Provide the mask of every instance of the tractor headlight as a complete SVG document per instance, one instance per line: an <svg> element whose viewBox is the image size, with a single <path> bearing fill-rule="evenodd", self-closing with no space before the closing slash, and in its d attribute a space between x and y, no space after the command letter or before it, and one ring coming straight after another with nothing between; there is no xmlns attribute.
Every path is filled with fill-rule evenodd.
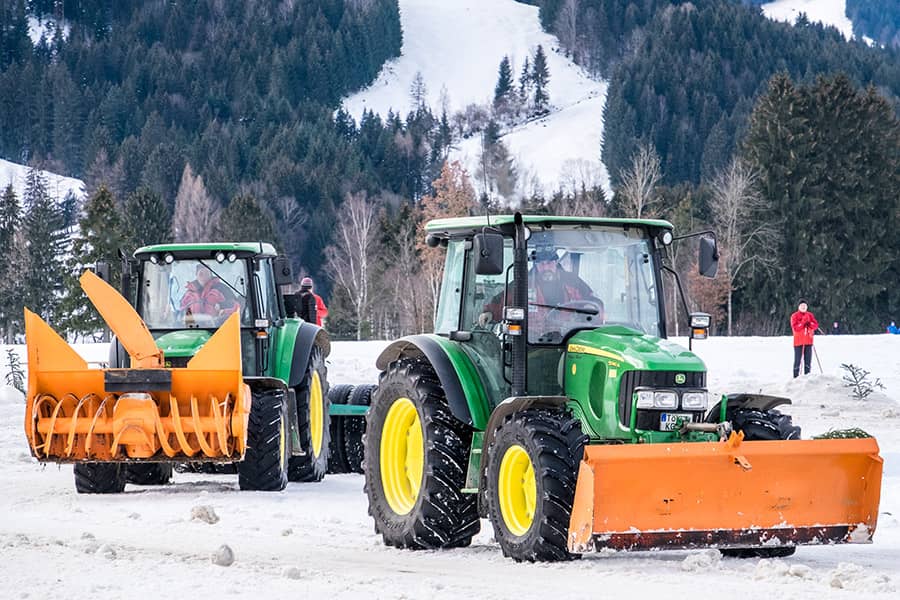
<svg viewBox="0 0 900 600"><path fill-rule="evenodd" d="M708 394L705 392L686 392L682 394L682 403L681 407L684 409L701 410L706 410L708 406Z"/></svg>
<svg viewBox="0 0 900 600"><path fill-rule="evenodd" d="M673 391L656 391L654 394L653 403L655 408L667 408L665 409L677 408L678 404L678 395Z"/></svg>
<svg viewBox="0 0 900 600"><path fill-rule="evenodd" d="M637 408L653 408L654 402L653 398L654 394L652 390L642 390L636 392L637 398Z"/></svg>

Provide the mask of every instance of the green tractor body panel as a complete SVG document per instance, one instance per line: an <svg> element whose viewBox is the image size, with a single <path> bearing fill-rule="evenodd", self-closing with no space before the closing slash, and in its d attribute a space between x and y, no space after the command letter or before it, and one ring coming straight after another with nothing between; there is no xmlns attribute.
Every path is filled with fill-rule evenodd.
<svg viewBox="0 0 900 600"><path fill-rule="evenodd" d="M194 356L201 347L209 340L212 335L211 331L203 329L185 329L166 333L156 338L156 344L159 349L162 350L166 358L182 358Z"/></svg>
<svg viewBox="0 0 900 600"><path fill-rule="evenodd" d="M273 332L273 339L271 339L270 356L265 376L277 378L287 383L289 381L294 358L297 336L300 326L300 319L285 319L283 327L275 328Z"/></svg>
<svg viewBox="0 0 900 600"><path fill-rule="evenodd" d="M672 342L621 326L610 326L577 333L568 340L564 371L564 395L571 399L570 406L579 416L586 434L594 440L619 440L653 442L684 440L677 432L632 432L631 416L636 414L632 407L623 420L622 402L632 403L632 398L626 388L626 397L622 397L622 389L632 378L627 374L637 371L650 371L658 373L657 384L677 389L690 385L697 377L705 375L705 364L694 354Z"/></svg>
<svg viewBox="0 0 900 600"><path fill-rule="evenodd" d="M486 394L477 370L472 361L459 344L437 335L430 335L441 347L446 354L459 378L467 403L473 426L479 430L483 430L486 426L493 405Z"/></svg>
<svg viewBox="0 0 900 600"><path fill-rule="evenodd" d="M619 218L579 217L532 215L522 215L523 222L527 225L533 224L610 225L617 225L638 226L654 228L673 229L673 225L669 222L664 220ZM493 215L488 219L484 216L437 219L430 221L426 224L426 233L441 233L454 234L480 230L485 227L511 227L514 222L514 215Z"/></svg>

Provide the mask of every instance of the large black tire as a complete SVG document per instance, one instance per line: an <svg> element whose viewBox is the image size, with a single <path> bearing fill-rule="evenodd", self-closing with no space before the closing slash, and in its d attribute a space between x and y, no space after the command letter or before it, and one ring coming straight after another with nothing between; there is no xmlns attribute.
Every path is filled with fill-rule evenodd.
<svg viewBox="0 0 900 600"><path fill-rule="evenodd" d="M343 417L343 429L342 450L347 464L348 472L359 473L364 473L364 458L365 454L364 439L366 428L366 422L365 417L354 417ZM349 404L357 406L370 406L372 395L377 386L374 385L360 385L355 387L349 399Z"/></svg>
<svg viewBox="0 0 900 600"><path fill-rule="evenodd" d="M173 467L173 463L134 463L127 465L126 472L126 482L140 485L166 485L172 480Z"/></svg>
<svg viewBox="0 0 900 600"><path fill-rule="evenodd" d="M98 462L86 462L74 464L75 485L77 493L104 494L123 493L126 483L126 467L125 463L111 462L104 463Z"/></svg>
<svg viewBox="0 0 900 600"><path fill-rule="evenodd" d="M469 426L457 420L450 412L444 392L432 367L426 362L409 359L402 359L390 364L382 374L367 416L365 490L368 497L368 510L374 521L376 533L380 533L386 545L402 548L429 549L467 546L480 527L475 494L463 494L472 432ZM398 506L398 493L386 494L385 484L396 491L398 479L382 473L382 447L386 450L385 463L397 477L400 446L406 450L406 461L420 461L421 478L410 477L402 501L410 501L398 510L392 509L391 502ZM386 421L396 425L400 411L391 413L396 406L415 419L406 431L406 437L389 438L384 436ZM408 447L398 440L414 440Z"/></svg>
<svg viewBox="0 0 900 600"><path fill-rule="evenodd" d="M343 436L345 417L330 418L330 427L328 466L327 473L333 474L348 473L349 469L344 452ZM352 384L339 384L330 388L328 394L330 405L347 405L354 388Z"/></svg>
<svg viewBox="0 0 900 600"><path fill-rule="evenodd" d="M287 403L282 389L261 389L252 391L252 401L248 424L247 447L243 461L237 464L240 490L269 491L279 491L285 489L287 482L287 467L289 452Z"/></svg>
<svg viewBox="0 0 900 600"><path fill-rule="evenodd" d="M302 456L291 456L289 462L289 480L299 482L317 482L322 480L327 472L328 464L330 424L327 373L323 352L318 346L314 346L310 354L305 377L296 390L298 417L298 428L301 447L306 453ZM321 441L314 445L313 434L313 415L316 410L320 411ZM319 386L319 401L313 398L316 379ZM313 407L318 402L318 408Z"/></svg>
<svg viewBox="0 0 900 600"><path fill-rule="evenodd" d="M577 420L567 410L535 407L508 415L498 429L490 446L487 450L486 489L490 516L495 536L505 556L521 561L555 561L570 560L579 556L567 551L567 538L579 466L586 439ZM530 469L533 474L533 507L528 507L523 519L517 522L513 516L505 515L501 508L501 476L507 484L515 481L510 475L519 476L514 467L501 468L508 454L513 460L518 456L521 465ZM519 487L506 488L508 494L525 493L527 470L521 476ZM512 531L510 523L519 525L518 531ZM530 503L524 500L523 509Z"/></svg>
<svg viewBox="0 0 900 600"><path fill-rule="evenodd" d="M801 436L800 427L793 425L791 416L774 409L764 411L755 409L739 408L727 411L727 418L731 421L735 431L743 431L745 441L799 440ZM766 547L731 549L721 549L720 551L725 557L744 558L777 558L791 556L796 552L796 546L782 546L780 547Z"/></svg>

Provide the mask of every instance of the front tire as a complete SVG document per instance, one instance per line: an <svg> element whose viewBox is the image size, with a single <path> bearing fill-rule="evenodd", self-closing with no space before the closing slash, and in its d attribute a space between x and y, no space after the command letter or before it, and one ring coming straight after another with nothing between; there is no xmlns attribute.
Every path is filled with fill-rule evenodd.
<svg viewBox="0 0 900 600"><path fill-rule="evenodd" d="M269 491L281 491L286 487L289 450L287 433L288 425L287 405L283 391L279 389L262 389L253 391L248 425L247 446L243 461L237 464L240 490Z"/></svg>
<svg viewBox="0 0 900 600"><path fill-rule="evenodd" d="M579 556L568 552L567 539L579 465L582 458L585 438L578 422L568 411L548 408L530 408L507 416L497 431L487 454L486 484L490 516L496 538L505 555L517 561L553 561L570 560Z"/></svg>
<svg viewBox="0 0 900 600"><path fill-rule="evenodd" d="M292 456L289 460L289 480L299 482L317 482L323 480L328 468L330 425L327 373L322 349L315 345L311 351L304 379L296 390L298 417L298 428L301 447L306 453L302 456Z"/></svg>
<svg viewBox="0 0 900 600"><path fill-rule="evenodd" d="M126 482L140 485L166 485L172 480L173 467L172 463L135 463L127 465L126 472Z"/></svg>
<svg viewBox="0 0 900 600"><path fill-rule="evenodd" d="M369 513L374 519L376 532L381 534L386 545L402 548L429 549L467 546L480 527L475 494L463 494L472 430L451 415L443 389L432 367L425 362L409 359L402 359L393 363L382 373L367 416L365 488L368 497Z"/></svg>
<svg viewBox="0 0 900 600"><path fill-rule="evenodd" d="M75 485L77 493L104 494L123 493L126 483L126 467L125 463L113 462L104 463L98 462L84 462L74 464Z"/></svg>

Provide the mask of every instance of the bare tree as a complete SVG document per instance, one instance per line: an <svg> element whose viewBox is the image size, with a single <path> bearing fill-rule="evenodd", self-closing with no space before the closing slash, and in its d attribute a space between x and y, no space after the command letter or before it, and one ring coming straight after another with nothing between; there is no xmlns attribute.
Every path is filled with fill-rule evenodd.
<svg viewBox="0 0 900 600"><path fill-rule="evenodd" d="M335 242L325 249L326 265L335 284L345 290L352 304L355 318L357 341L362 339L363 325L367 319L370 300L370 289L374 272L373 263L377 248L376 228L377 230L376 209L373 203L369 202L364 192L348 195L339 213L343 217L336 223Z"/></svg>
<svg viewBox="0 0 900 600"><path fill-rule="evenodd" d="M466 171L458 161L450 163L444 162L440 177L433 182L434 195L422 197L421 205L420 222L417 244L422 263L422 274L428 285L431 314L432 319L436 318L437 303L443 271L444 252L426 245L424 227L427 221L438 218L465 216L469 215L475 204L475 192Z"/></svg>
<svg viewBox="0 0 900 600"><path fill-rule="evenodd" d="M178 192L176 196L172 227L174 240L178 242L193 242L208 241L218 219L220 208L207 192L201 176L193 174L190 164L186 164L183 173Z"/></svg>
<svg viewBox="0 0 900 600"><path fill-rule="evenodd" d="M732 296L736 282L743 269L753 264L767 270L776 269L775 253L767 251L780 240L778 230L766 217L768 204L757 187L757 174L739 159L734 159L712 182L713 201L711 207L713 224L717 232L722 275L727 283L727 325L728 335L732 335Z"/></svg>
<svg viewBox="0 0 900 600"><path fill-rule="evenodd" d="M558 13L556 30L562 44L574 58L577 56L577 26L578 0L564 0L563 4Z"/></svg>
<svg viewBox="0 0 900 600"><path fill-rule="evenodd" d="M619 191L624 201L623 206L628 216L636 218L648 217L652 215L651 208L657 201L656 188L661 178L660 159L654 147L642 144L632 158L631 165L621 176L622 182Z"/></svg>

